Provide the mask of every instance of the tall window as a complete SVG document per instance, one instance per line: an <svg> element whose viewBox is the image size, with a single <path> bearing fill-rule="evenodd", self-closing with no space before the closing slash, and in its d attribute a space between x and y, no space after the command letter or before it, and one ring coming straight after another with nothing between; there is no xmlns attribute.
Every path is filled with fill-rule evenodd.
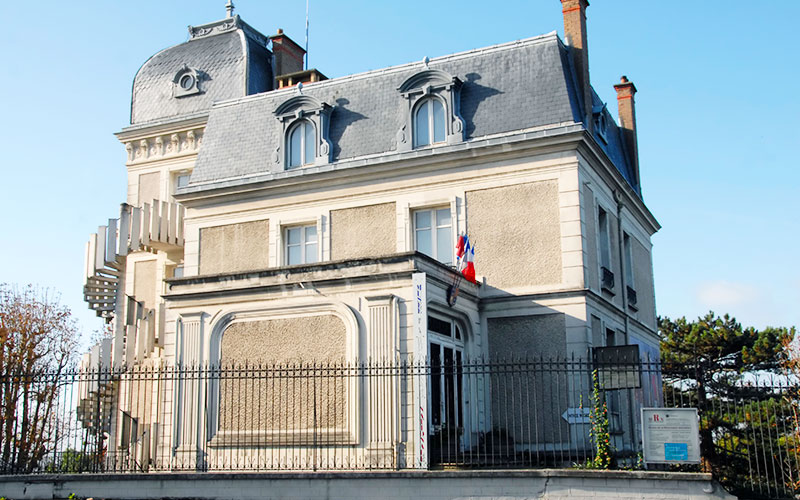
<svg viewBox="0 0 800 500"><path fill-rule="evenodd" d="M285 261L286 265L293 265L313 263L318 261L318 238L316 225L309 225L305 226L299 226L287 227L284 232L285 248Z"/></svg>
<svg viewBox="0 0 800 500"><path fill-rule="evenodd" d="M414 115L414 146L417 147L445 141L445 119L444 106L440 100L432 97L424 100L418 105Z"/></svg>
<svg viewBox="0 0 800 500"><path fill-rule="evenodd" d="M610 242L609 237L608 216L606 212L603 208L598 207L598 232L599 244L600 262L601 266L610 269Z"/></svg>
<svg viewBox="0 0 800 500"><path fill-rule="evenodd" d="M430 422L434 431L444 428L454 429L463 427L464 421L463 409L464 405L464 393L462 371L464 340L460 327L453 321L441 319L434 316L428 316L429 348L431 377L430 381L431 401Z"/></svg>
<svg viewBox="0 0 800 500"><path fill-rule="evenodd" d="M631 240L629 234L623 232L623 254L625 267L624 274L627 287L635 289L634 282Z"/></svg>
<svg viewBox="0 0 800 500"><path fill-rule="evenodd" d="M430 256L445 264L452 264L453 258L452 221L450 208L439 208L435 209L418 210L413 213L414 234L415 250Z"/></svg>
<svg viewBox="0 0 800 500"><path fill-rule="evenodd" d="M314 125L307 120L302 120L291 129L289 133L287 167L292 168L314 163L316 150L315 145L316 135Z"/></svg>

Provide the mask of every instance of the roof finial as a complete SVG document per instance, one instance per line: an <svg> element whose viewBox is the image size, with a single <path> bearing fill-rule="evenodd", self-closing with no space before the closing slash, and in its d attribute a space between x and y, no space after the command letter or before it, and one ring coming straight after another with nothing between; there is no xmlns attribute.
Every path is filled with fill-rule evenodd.
<svg viewBox="0 0 800 500"><path fill-rule="evenodd" d="M232 1L228 0L225 6L226 10L227 18L232 18L235 7Z"/></svg>
<svg viewBox="0 0 800 500"><path fill-rule="evenodd" d="M429 60L430 60L428 56L425 56L422 61L423 64L426 69L428 69L429 65Z"/></svg>

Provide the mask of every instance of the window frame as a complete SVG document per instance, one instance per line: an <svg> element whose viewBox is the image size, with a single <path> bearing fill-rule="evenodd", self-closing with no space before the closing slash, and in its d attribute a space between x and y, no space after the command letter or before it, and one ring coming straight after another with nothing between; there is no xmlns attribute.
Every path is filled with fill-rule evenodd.
<svg viewBox="0 0 800 500"><path fill-rule="evenodd" d="M454 266L454 249L455 243L453 230L456 225L454 219L453 209L450 204L441 206L421 207L410 210L412 241L413 250L423 253L447 266ZM430 225L429 229L431 233L431 248L433 255L426 253L419 249L418 243L419 241L418 234L419 230L417 226L417 214L428 212L430 215ZM449 237L447 242L447 248L449 248L449 256L447 261L442 260L438 254L439 239L438 232L445 228L449 228ZM446 209L449 213L449 226L441 225L437 224L437 211Z"/></svg>
<svg viewBox="0 0 800 500"><path fill-rule="evenodd" d="M321 239L318 225L315 221L314 223L285 225L281 229L283 264L286 266L313 264L321 262L321 256L320 252L321 246ZM289 248L296 246L300 246L300 252L301 262L297 263L291 263ZM291 245L288 232L294 229L300 229L300 243ZM306 260L307 252L307 247L311 244L317 245L314 253L315 259L312 263ZM307 229L314 228L316 239L314 242L307 241Z"/></svg>
<svg viewBox="0 0 800 500"><path fill-rule="evenodd" d="M425 147L445 143L447 139L446 112L446 103L437 97L431 96L427 96L418 100L415 104L411 122L412 124L412 139L414 148ZM423 107L429 107L426 111L428 124L427 129L427 142L423 143L419 142L418 131L418 118ZM441 115L442 119L441 124L437 128L435 109L437 103L441 108ZM437 132L440 132L441 137L440 140L436 140Z"/></svg>
<svg viewBox="0 0 800 500"><path fill-rule="evenodd" d="M286 157L286 169L290 170L304 167L315 163L317 155L317 147L318 139L316 127L314 123L310 120L304 118L295 121L288 129L285 141L286 145L285 151ZM300 153L301 157L299 164L292 164L292 136L301 129L300 136ZM310 127L313 144L310 157L308 157L308 147L307 142L309 134L307 129Z"/></svg>

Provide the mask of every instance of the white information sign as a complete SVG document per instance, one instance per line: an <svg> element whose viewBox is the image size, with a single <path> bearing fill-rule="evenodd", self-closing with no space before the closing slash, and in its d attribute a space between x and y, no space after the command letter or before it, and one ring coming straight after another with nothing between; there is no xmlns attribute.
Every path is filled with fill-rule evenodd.
<svg viewBox="0 0 800 500"><path fill-rule="evenodd" d="M413 273L412 282L414 298L412 315L414 334L414 362L417 380L415 397L416 417L415 429L417 448L417 467L421 469L428 469L428 410L427 406L428 394L427 374L425 370L425 363L427 359L427 296L426 283L427 279L425 273Z"/></svg>
<svg viewBox="0 0 800 500"><path fill-rule="evenodd" d="M586 424L591 423L590 417L591 415L591 410L588 408L582 408L570 407L562 414L562 418L570 424Z"/></svg>
<svg viewBox="0 0 800 500"><path fill-rule="evenodd" d="M696 464L700 463L699 431L698 414L696 408L642 408L643 459L645 463L687 463Z"/></svg>

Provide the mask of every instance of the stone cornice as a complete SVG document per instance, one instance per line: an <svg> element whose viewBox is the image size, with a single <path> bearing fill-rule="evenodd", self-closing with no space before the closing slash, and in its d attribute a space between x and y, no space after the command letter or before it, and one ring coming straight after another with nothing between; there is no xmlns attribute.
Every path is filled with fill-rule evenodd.
<svg viewBox="0 0 800 500"><path fill-rule="evenodd" d="M134 139L123 141L127 154L127 166L151 161L192 155L196 155L202 144L204 132L204 125L201 126L179 129L172 129L169 133L163 134L141 135Z"/></svg>

